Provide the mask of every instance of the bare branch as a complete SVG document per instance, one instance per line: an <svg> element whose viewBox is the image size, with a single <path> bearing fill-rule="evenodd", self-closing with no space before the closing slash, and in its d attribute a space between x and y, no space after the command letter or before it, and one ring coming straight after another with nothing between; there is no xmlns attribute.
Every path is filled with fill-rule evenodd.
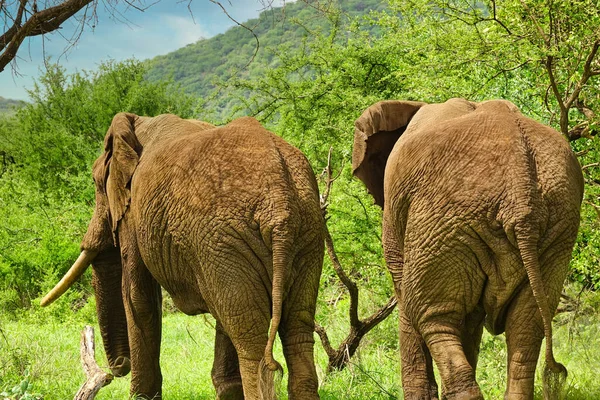
<svg viewBox="0 0 600 400"><path fill-rule="evenodd" d="M62 23L95 0L67 0L55 6L37 11L36 1L29 16L23 24L22 21L27 3L27 0L20 0L19 8L13 24L0 37L0 72L15 58L18 50L25 38L44 34L59 29Z"/></svg>
<svg viewBox="0 0 600 400"><path fill-rule="evenodd" d="M336 352L331 345L330 342L328 335L326 331L322 326L315 322L315 332L318 334L320 338L325 351L329 358L335 357Z"/></svg>
<svg viewBox="0 0 600 400"><path fill-rule="evenodd" d="M586 171L585 170L593 167L597 167L600 166L600 162L596 162L594 163L588 164L581 167L582 171Z"/></svg>
<svg viewBox="0 0 600 400"><path fill-rule="evenodd" d="M350 296L350 307L349 314L351 327L359 325L360 321L358 317L358 298L359 292L356 283L350 279L343 269L335 251L332 238L327 227L326 228L326 233L325 240L327 252L331 260L334 270L348 291Z"/></svg>
<svg viewBox="0 0 600 400"><path fill-rule="evenodd" d="M506 31L509 36L512 36L513 34L507 26L497 18L496 1L494 0L492 0L493 17L492 20L496 22Z"/></svg>
<svg viewBox="0 0 600 400"><path fill-rule="evenodd" d="M588 204L594 208L597 214L598 218L600 218L600 206L588 200L583 201L587 204Z"/></svg>
<svg viewBox="0 0 600 400"><path fill-rule="evenodd" d="M394 309L397 303L395 296L391 297L386 304L369 317L361 321L358 315L359 291L357 284L344 272L335 250L333 240L326 224L325 226L325 240L326 248L334 269L339 278L347 289L350 296L350 307L349 311L350 327L350 332L337 349L332 347L325 329L315 322L315 330L319 336L329 359L328 367L328 371L335 370L342 370L347 364L356 351L362 338L371 330L382 321L388 317ZM328 156L328 162L320 178L325 180L325 189L321 197L321 208L325 216L327 212L327 203L333 182L340 176L341 172L334 176L331 167L331 162L332 148L330 148Z"/></svg>
<svg viewBox="0 0 600 400"><path fill-rule="evenodd" d="M333 148L334 147L330 147L328 154L328 158L327 165L324 169L320 176L321 179L326 179L325 191L321 196L320 203L321 201L321 207L323 211L325 211L333 182L338 179L341 174L343 169L343 164L337 175L333 177L331 169L331 159Z"/></svg>
<svg viewBox="0 0 600 400"><path fill-rule="evenodd" d="M585 117L588 120L593 120L595 117L595 113L585 105L581 99L577 98L573 104Z"/></svg>
<svg viewBox="0 0 600 400"><path fill-rule="evenodd" d="M93 399L101 388L111 383L113 376L104 372L97 364L95 358L94 329L90 326L86 326L82 332L81 337L81 357L82 365L87 377L86 381L81 387L75 396L73 400L86 400Z"/></svg>
<svg viewBox="0 0 600 400"><path fill-rule="evenodd" d="M560 110L560 116L559 123L562 134L569 140L575 140L581 137L588 137L588 126L589 122L594 116L593 111L583 106L579 99L580 94L590 78L596 74L592 67L600 48L600 40L595 40L586 59L581 77L576 83L570 95L566 92L565 98L561 95L555 75L554 68L554 57L550 55L546 56L545 66L550 82L550 87L559 106ZM577 107L589 121L577 125L573 129L569 130L569 119L568 117L569 111L573 106Z"/></svg>
<svg viewBox="0 0 600 400"><path fill-rule="evenodd" d="M208 0L212 3L218 5L229 19L236 24L241 27L247 30L252 34L254 38L256 43L256 47L254 52L251 58L248 62L242 69L248 67L254 60L258 52L260 46L259 39L253 29L244 24L239 22L235 19L229 14L224 6L219 1L213 0Z"/></svg>
<svg viewBox="0 0 600 400"><path fill-rule="evenodd" d="M565 106L568 110L578 98L581 91L587 82L590 77L594 75L596 71L592 71L592 64L596 57L598 51L600 47L600 40L596 40L592 46L592 47L584 65L583 73L580 79L577 83L571 95L566 102Z"/></svg>
<svg viewBox="0 0 600 400"><path fill-rule="evenodd" d="M520 64L510 68L501 68L498 72L488 79L478 88L472 92L469 96L469 97L473 96L488 85L491 82L501 75L505 74L508 72L516 70L522 68L528 64L531 63L531 60L527 60Z"/></svg>
<svg viewBox="0 0 600 400"><path fill-rule="evenodd" d="M543 40L546 46L549 48L551 43L549 38L546 34L533 13L527 5L524 0L520 0L523 7L529 15L531 19L536 27L538 33Z"/></svg>

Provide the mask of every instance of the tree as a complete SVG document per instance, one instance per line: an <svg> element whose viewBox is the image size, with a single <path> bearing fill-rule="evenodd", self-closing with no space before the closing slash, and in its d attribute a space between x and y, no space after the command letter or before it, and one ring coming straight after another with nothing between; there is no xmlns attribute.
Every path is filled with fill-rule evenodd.
<svg viewBox="0 0 600 400"><path fill-rule="evenodd" d="M14 60L25 38L48 34L61 28L62 24L66 21L73 18L79 13L77 28L71 40L71 47L76 43L87 25L94 27L98 19L96 10L101 0L0 0L0 18L3 22L3 31L0 31L0 73L4 71L5 67ZM219 7L228 18L237 25L249 31L256 41L255 56L259 46L259 41L251 26L247 26L233 18L229 13L227 7L217 0L208 0ZM130 0L123 3L142 12L153 4L148 5L142 0ZM256 3L267 9L273 7L274 0L256 0ZM119 2L115 0L105 0L105 5L113 10ZM193 0L188 0L188 9L190 4ZM254 55L248 62L248 64L252 62ZM318 0L313 3L319 5ZM284 5L285 0L281 0ZM228 5L232 5L231 0Z"/></svg>
<svg viewBox="0 0 600 400"><path fill-rule="evenodd" d="M460 71L469 72L480 78L473 70L483 68L488 75L480 86L493 85L492 81L509 76L527 80L535 86L535 96L543 100L550 123L557 123L559 129L570 141L598 133L598 115L593 110L600 106L596 77L600 75L600 14L597 0L561 1L517 0L475 2L467 0L418 0L406 1L392 0L391 4L404 17L399 29L408 26L415 31L429 34L425 44L434 45L425 56L432 63L439 62L449 70L455 65ZM413 42L417 49L423 49L423 45ZM570 112L576 109L579 113Z"/></svg>

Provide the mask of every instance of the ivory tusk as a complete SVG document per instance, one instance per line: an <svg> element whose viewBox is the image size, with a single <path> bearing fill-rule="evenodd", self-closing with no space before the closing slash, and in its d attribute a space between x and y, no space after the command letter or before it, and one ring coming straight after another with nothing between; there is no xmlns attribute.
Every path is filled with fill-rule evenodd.
<svg viewBox="0 0 600 400"><path fill-rule="evenodd" d="M83 250L76 261L59 282L41 301L41 306L44 307L50 304L60 297L65 291L71 287L76 280L80 277L90 264L97 254L96 251Z"/></svg>

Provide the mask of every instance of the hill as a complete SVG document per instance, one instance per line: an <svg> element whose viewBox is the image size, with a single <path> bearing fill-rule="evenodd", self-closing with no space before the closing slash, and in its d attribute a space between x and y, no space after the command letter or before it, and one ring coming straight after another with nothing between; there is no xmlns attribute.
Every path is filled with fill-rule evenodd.
<svg viewBox="0 0 600 400"><path fill-rule="evenodd" d="M356 16L364 15L373 10L379 10L386 7L386 2L375 0L343 0L345 1L312 2L299 1L287 4L281 8L275 8L262 12L258 18L243 22L244 26L250 28L253 32L241 26L236 26L223 33L208 39L203 39L175 51L148 61L149 71L148 76L149 80L172 79L188 93L207 100L207 106L215 107L221 116L231 112L235 102L230 94L214 92L218 82L223 82L233 77L247 77L259 76L268 68L274 66L276 53L299 47L308 40L312 40L316 34L327 34L334 23L342 26Z"/></svg>
<svg viewBox="0 0 600 400"><path fill-rule="evenodd" d="M25 103L26 102L20 100L8 99L0 96L0 114L12 113L15 109L20 107L24 105Z"/></svg>

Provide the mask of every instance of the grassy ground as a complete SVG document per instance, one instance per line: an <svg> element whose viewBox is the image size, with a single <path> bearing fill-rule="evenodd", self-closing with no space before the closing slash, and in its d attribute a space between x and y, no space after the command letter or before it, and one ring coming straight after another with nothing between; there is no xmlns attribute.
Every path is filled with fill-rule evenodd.
<svg viewBox="0 0 600 400"><path fill-rule="evenodd" d="M87 305L75 314L59 319L35 310L26 316L15 318L0 314L0 391L9 391L23 380L27 373L29 385L23 392L42 395L44 399L70 399L85 379L79 361L79 335L85 324L94 322L93 305ZM320 394L322 399L393 399L402 398L399 382L399 365L396 332L396 315L393 314L365 338L364 343L348 368L341 372L325 375L327 360L319 342L316 346L318 370L321 385ZM188 317L179 313L167 313L163 322L163 341L161 361L164 378L164 399L211 399L216 397L209 377L212 363L213 321L210 317ZM600 380L596 377L600 367L600 318L597 295L585 302L586 306L576 312L560 314L555 320L555 342L556 356L569 370L567 399L600 399ZM493 337L486 333L483 340L477 380L488 399L502 399L506 380L506 352L503 336ZM129 378L119 378L101 391L96 399L124 399L128 397ZM322 322L327 326L334 342L344 335L344 325ZM100 365L105 365L101 342L97 338L97 359ZM541 398L540 362L536 387L536 398ZM277 348L276 359L284 361L281 351ZM285 375L281 387L286 388Z"/></svg>

